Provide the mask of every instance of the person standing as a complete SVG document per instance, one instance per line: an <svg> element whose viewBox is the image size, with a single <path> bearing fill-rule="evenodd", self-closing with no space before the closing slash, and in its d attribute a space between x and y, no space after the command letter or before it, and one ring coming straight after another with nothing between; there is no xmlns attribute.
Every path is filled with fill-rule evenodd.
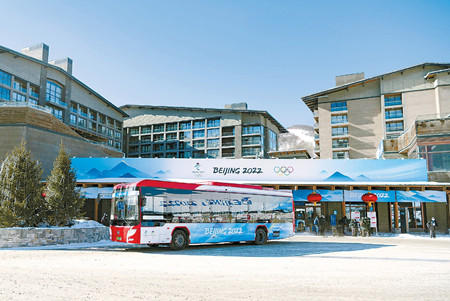
<svg viewBox="0 0 450 301"><path fill-rule="evenodd" d="M316 234L317 237L319 234L319 218L320 217L316 216L313 223L314 225L315 230Z"/></svg>
<svg viewBox="0 0 450 301"><path fill-rule="evenodd" d="M325 217L323 214L319 219L319 229L320 235L325 236Z"/></svg>
<svg viewBox="0 0 450 301"><path fill-rule="evenodd" d="M430 232L430 238L436 238L436 230L438 225L437 222L433 216L430 221L427 222L427 226Z"/></svg>

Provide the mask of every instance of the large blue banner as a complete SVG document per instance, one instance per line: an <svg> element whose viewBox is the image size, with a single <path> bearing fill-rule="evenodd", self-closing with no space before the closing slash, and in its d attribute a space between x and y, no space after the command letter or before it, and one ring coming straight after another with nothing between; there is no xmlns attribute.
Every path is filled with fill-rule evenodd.
<svg viewBox="0 0 450 301"><path fill-rule="evenodd" d="M367 190L344 190L344 198L345 202L362 202L362 195L368 192ZM395 202L395 191L370 190L372 191L370 192L374 194L378 197L377 202Z"/></svg>
<svg viewBox="0 0 450 301"><path fill-rule="evenodd" d="M412 190L408 191L396 191L397 195L397 201L400 202L446 202L446 192L444 191L434 191L430 190L424 191L419 191Z"/></svg>
<svg viewBox="0 0 450 301"><path fill-rule="evenodd" d="M322 198L321 202L342 202L343 200L343 191L341 190L316 190L314 191L322 196ZM308 202L307 200L307 196L313 192L313 190L294 190L293 193L294 202L298 203L299 202Z"/></svg>

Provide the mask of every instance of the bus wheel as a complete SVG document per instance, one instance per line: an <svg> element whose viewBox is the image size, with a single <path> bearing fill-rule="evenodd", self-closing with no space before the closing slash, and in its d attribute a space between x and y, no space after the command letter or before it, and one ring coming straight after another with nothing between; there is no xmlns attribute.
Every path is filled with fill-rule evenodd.
<svg viewBox="0 0 450 301"><path fill-rule="evenodd" d="M257 245L262 245L266 243L267 239L267 232L260 228L256 230L255 241L253 242Z"/></svg>
<svg viewBox="0 0 450 301"><path fill-rule="evenodd" d="M170 244L170 247L174 250L181 250L187 247L188 243L187 237L186 233L182 230L175 230L172 236L172 240Z"/></svg>

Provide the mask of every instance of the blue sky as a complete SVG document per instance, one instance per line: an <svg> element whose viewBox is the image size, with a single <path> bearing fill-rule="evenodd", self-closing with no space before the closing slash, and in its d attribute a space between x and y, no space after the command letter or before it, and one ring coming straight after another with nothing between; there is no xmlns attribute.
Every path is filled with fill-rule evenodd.
<svg viewBox="0 0 450 301"><path fill-rule="evenodd" d="M42 42L50 45L50 59L69 57L74 60L73 75L117 105L132 104L208 107L222 108L226 103L247 102L250 109L267 111L286 127L296 124L313 124L312 114L301 100L303 96L333 87L336 75L363 72L368 77L425 62L450 62L450 40L448 36L450 25L450 1L197 1L57 1L49 0L31 1L3 0L0 4L2 32L0 36L0 45L16 50Z"/></svg>

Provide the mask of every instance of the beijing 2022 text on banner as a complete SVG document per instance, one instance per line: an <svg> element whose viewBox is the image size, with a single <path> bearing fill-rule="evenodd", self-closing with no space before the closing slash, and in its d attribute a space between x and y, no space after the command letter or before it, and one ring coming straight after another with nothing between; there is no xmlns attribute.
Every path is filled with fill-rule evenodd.
<svg viewBox="0 0 450 301"><path fill-rule="evenodd" d="M214 181L256 183L299 183L336 182L381 182L385 183L400 182L427 182L427 176L426 161L422 159L406 160L391 159L387 160L365 159L343 160L259 159L186 159L138 158L72 158L72 166L76 169L78 181L100 181L108 179L112 182L130 182L142 179L154 179L180 181Z"/></svg>

